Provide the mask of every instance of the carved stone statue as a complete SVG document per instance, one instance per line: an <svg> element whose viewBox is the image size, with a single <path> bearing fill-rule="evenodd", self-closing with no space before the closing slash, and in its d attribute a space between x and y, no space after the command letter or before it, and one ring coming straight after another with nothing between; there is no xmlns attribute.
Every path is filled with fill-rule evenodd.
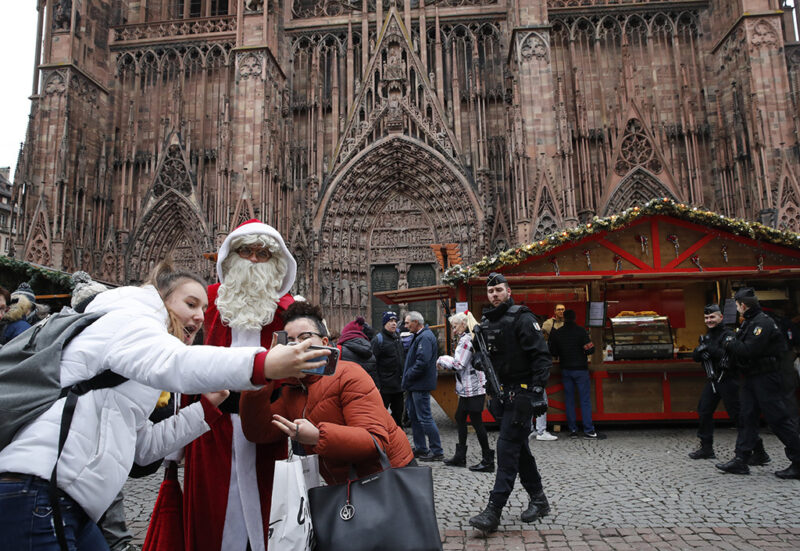
<svg viewBox="0 0 800 551"><path fill-rule="evenodd" d="M257 12L261 10L263 6L263 0L245 0L245 11L250 13Z"/></svg>
<svg viewBox="0 0 800 551"><path fill-rule="evenodd" d="M53 28L56 30L69 30L71 23L72 0L57 0L57 2L54 6L53 15Z"/></svg>

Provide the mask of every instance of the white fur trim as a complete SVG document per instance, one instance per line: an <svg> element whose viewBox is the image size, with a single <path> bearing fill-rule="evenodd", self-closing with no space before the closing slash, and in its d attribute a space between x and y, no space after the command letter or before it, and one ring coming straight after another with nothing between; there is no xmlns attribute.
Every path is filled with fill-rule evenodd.
<svg viewBox="0 0 800 551"><path fill-rule="evenodd" d="M250 235L255 234L262 235L266 235L276 240L280 247L286 259L287 270L283 280L282 285L278 291L278 296L280 297L288 293L295 281L297 266L295 259L289 251L280 233L274 228L266 224L253 222L243 224L231 232L225 239L218 252L217 263L217 271L219 282L223 282L222 266L223 262L230 252L231 242L236 238L245 235Z"/></svg>
<svg viewBox="0 0 800 551"><path fill-rule="evenodd" d="M229 494L221 549L226 550L245 550L248 538L252 551L265 551L262 516L256 471L256 446L244 437L239 416L231 413L233 429L231 476L229 483Z"/></svg>

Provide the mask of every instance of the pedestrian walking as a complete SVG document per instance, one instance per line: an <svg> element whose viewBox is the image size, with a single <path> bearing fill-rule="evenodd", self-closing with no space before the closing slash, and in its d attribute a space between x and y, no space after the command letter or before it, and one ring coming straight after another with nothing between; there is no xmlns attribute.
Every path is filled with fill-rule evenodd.
<svg viewBox="0 0 800 551"><path fill-rule="evenodd" d="M546 411L547 403L544 397L544 389L552 364L551 356L537 320L527 307L514 304L508 282L502 274L490 273L487 283L487 294L491 307L483 311L481 330L490 346L489 354L498 378L503 388L503 397L493 398L499 402L491 410L501 426L497 444L497 471L494 486L484 511L469 520L470 525L488 533L497 529L503 509L511 493L517 474L530 499L529 504L521 516L522 522L532 522L548 514L550 510L535 459L529 448L528 437L532 430L531 417Z"/></svg>
<svg viewBox="0 0 800 551"><path fill-rule="evenodd" d="M722 471L735 474L749 474L748 462L758 441L759 418L761 413L773 432L785 446L785 452L791 463L788 468L774 472L777 477L785 479L800 479L800 438L797 425L787 403L782 385L783 381L780 371L780 360L787 348L787 343L776 323L762 311L757 296L752 288L742 288L737 291L734 297L737 309L744 319L736 335L726 337L725 350L732 357L741 373L740 387L740 425L737 437L734 458L728 462L715 465Z"/></svg>
<svg viewBox="0 0 800 551"><path fill-rule="evenodd" d="M454 338L458 340L453 356L448 355L440 356L436 363L438 367L454 371L456 380L455 391L459 397L455 417L458 433L458 440L454 456L444 461L447 466L466 467L467 442L467 417L475 430L482 452L482 459L478 464L468 467L473 472L495 472L494 452L489 445L487 432L482 419L486 393L485 386L486 382L484 373L476 369L472 365L473 349L471 329L478 323L472 314L462 312L454 315L449 318Z"/></svg>
<svg viewBox="0 0 800 551"><path fill-rule="evenodd" d="M411 424L416 456L422 461L442 461L444 457L439 431L432 416L430 404L430 392L436 388L438 374L436 368L436 362L438 345L436 337L419 312L411 311L406 315L405 324L407 328L413 335L406 358L402 382L403 389L409 392L407 407Z"/></svg>

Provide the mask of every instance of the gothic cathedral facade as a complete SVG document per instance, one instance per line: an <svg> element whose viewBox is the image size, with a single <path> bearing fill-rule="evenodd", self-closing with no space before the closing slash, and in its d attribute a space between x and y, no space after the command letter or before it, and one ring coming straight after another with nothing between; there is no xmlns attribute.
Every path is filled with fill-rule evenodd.
<svg viewBox="0 0 800 551"><path fill-rule="evenodd" d="M19 235L12 252L19 258L67 271L83 269L108 282L139 282L163 256L171 253L178 263L213 279L213 264L206 258L233 227L254 216L280 229L299 262L297 292L322 303L335 322L378 308L370 298L374 291L434 284L440 271L431 244L455 244L464 262L474 262L484 255L660 196L786 229L800 230L800 45L795 41L793 11L780 0L38 0L38 33L30 121L15 180Z"/></svg>

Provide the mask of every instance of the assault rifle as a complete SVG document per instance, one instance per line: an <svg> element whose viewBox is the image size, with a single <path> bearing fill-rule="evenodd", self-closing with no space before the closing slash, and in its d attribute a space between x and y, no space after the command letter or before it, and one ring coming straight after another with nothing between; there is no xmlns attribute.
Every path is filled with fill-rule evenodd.
<svg viewBox="0 0 800 551"><path fill-rule="evenodd" d="M708 336L701 336L698 348L707 378L711 383L712 391L716 393L715 383L720 383L724 375L724 369L726 369L729 362L727 352L720 362L721 366L720 372L717 373L713 364L710 353L707 349L708 347Z"/></svg>
<svg viewBox="0 0 800 551"><path fill-rule="evenodd" d="M476 325L473 329L474 338L473 339L474 350L473 361L473 366L477 369L485 373L487 384L487 391L491 397L502 399L504 396L503 390L491 360L483 329L480 325Z"/></svg>

